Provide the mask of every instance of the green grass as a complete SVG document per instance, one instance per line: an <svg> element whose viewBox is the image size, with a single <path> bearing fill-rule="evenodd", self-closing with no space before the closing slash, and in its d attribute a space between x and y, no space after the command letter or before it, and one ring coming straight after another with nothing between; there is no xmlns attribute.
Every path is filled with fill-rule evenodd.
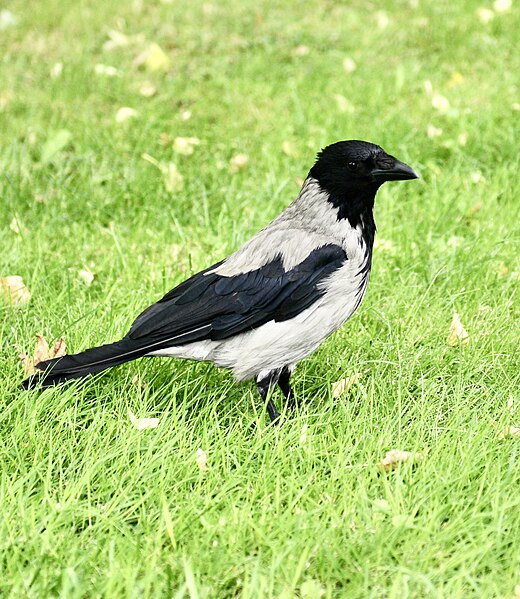
<svg viewBox="0 0 520 599"><path fill-rule="evenodd" d="M0 596L5 597L347 597L351 598L474 597L512 598L520 581L520 440L497 438L500 428L519 423L518 291L520 89L518 85L520 13L517 4L485 25L476 15L479 2L273 2L46 2L9 2L17 23L1 32L0 275L22 275L33 296L26 308L0 307L1 370L0 377ZM377 196L376 215L381 239L393 242L377 248L367 298L355 317L295 370L294 385L303 405L297 413L285 412L283 428L273 430L251 384L235 386L230 375L204 364L161 359L133 362L87 382L39 392L22 392L19 352L32 350L36 332L51 340L65 334L70 352L118 338L146 305L189 274L230 253L290 202L321 145L349 137L373 140L421 172L421 181L387 185ZM421 462L382 475L375 466L390 448L428 452ZM132 63L151 41L160 44L172 61L167 73L150 73ZM173 161L184 178L184 190L168 193L160 170L142 158L144 152L165 165ZM178 155L160 141L161 133L202 139L191 156ZM445 343L454 310L458 311L471 338L468 345L451 348ZM332 397L332 382L362 372L360 384L341 398ZM137 432L129 422L128 407L138 415L160 417L159 428ZM132 36L131 44L112 50L102 49L111 28ZM52 156L48 142L63 128L71 133L69 142ZM250 156L246 169L231 175L228 161L238 152ZM138 117L117 125L114 114L124 105L140 111ZM111 78L93 73L97 62L116 67L121 75ZM155 84L158 93L148 99L138 93L144 80ZM432 92L449 99L446 112L432 108ZM208 454L208 470L200 472L195 457L198 447ZM86 267L97 275L89 288L77 273ZM340 112L335 95L347 97L354 111ZM345 56L354 59L358 68L348 75L341 65ZM427 125L443 130L440 136L428 138ZM51 78L52 67L63 62L62 75ZM292 144L290 155L281 151L284 141Z"/></svg>

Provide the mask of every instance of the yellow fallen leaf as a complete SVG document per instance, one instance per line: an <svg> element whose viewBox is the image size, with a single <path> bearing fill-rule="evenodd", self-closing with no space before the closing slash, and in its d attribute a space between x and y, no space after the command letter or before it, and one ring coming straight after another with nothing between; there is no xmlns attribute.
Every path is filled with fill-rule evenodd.
<svg viewBox="0 0 520 599"><path fill-rule="evenodd" d="M381 238L376 238L373 245L376 250L387 252L393 252L395 248L394 243L390 240L385 239Z"/></svg>
<svg viewBox="0 0 520 599"><path fill-rule="evenodd" d="M378 467L379 469L387 472L393 470L401 464L410 461L415 462L423 459L423 454L416 452L412 452L395 449L387 452L383 459L379 462Z"/></svg>
<svg viewBox="0 0 520 599"><path fill-rule="evenodd" d="M458 135L457 142L458 140L459 145L464 146L467 144L468 136L467 132L462 132L462 133Z"/></svg>
<svg viewBox="0 0 520 599"><path fill-rule="evenodd" d="M454 347L460 344L467 344L469 341L469 335L462 325L459 314L455 312L453 316L448 337L447 338L447 343L450 347Z"/></svg>
<svg viewBox="0 0 520 599"><path fill-rule="evenodd" d="M442 129L438 128L431 124L430 123L427 127L427 135L429 138L433 138L438 137L442 135L443 131Z"/></svg>
<svg viewBox="0 0 520 599"><path fill-rule="evenodd" d="M387 28L390 24L390 19L388 15L385 11L378 11L375 15L378 28L382 30Z"/></svg>
<svg viewBox="0 0 520 599"><path fill-rule="evenodd" d="M231 173L236 173L243 169L248 165L249 159L247 155L239 153L232 157L230 161L230 167L229 169Z"/></svg>
<svg viewBox="0 0 520 599"><path fill-rule="evenodd" d="M27 230L25 226L19 221L18 217L14 216L9 226L10 230L14 232L15 234L20 235L21 235L27 232Z"/></svg>
<svg viewBox="0 0 520 599"><path fill-rule="evenodd" d="M53 66L50 71L50 75L52 79L56 79L61 76L63 69L63 63L59 62L58 62L53 65Z"/></svg>
<svg viewBox="0 0 520 599"><path fill-rule="evenodd" d="M144 97L151 97L155 95L157 91L157 90L156 86L152 83L148 81L145 81L140 85L139 90L140 95Z"/></svg>
<svg viewBox="0 0 520 599"><path fill-rule="evenodd" d="M357 66L355 62L352 58L348 57L345 57L343 61L342 65L345 72L349 74L355 71L357 67Z"/></svg>
<svg viewBox="0 0 520 599"><path fill-rule="evenodd" d="M455 87L461 84L464 80L464 76L458 71L453 71L450 78L447 83L448 88L449 87Z"/></svg>
<svg viewBox="0 0 520 599"><path fill-rule="evenodd" d="M29 358L26 354L22 353L20 355L25 373L28 377L36 372L35 366L40 362L66 355L66 346L64 338L62 337L57 341L51 349L50 349L44 337L40 335L36 335L37 341L34 352L33 357Z"/></svg>
<svg viewBox="0 0 520 599"><path fill-rule="evenodd" d="M511 395L508 397L507 404L507 410L512 413L514 412L514 400L513 395Z"/></svg>
<svg viewBox="0 0 520 599"><path fill-rule="evenodd" d="M470 174L470 179L473 183L477 184L478 183L485 182L485 179L480 171L475 171Z"/></svg>
<svg viewBox="0 0 520 599"><path fill-rule="evenodd" d="M93 274L89 269L83 269L78 272L78 274L79 278L88 286L90 286L94 280L95 276L94 272Z"/></svg>
<svg viewBox="0 0 520 599"><path fill-rule="evenodd" d="M448 112L450 108L450 104L448 99L444 96L439 93L434 92L432 96L431 102L433 107L441 113L444 114Z"/></svg>
<svg viewBox="0 0 520 599"><path fill-rule="evenodd" d="M186 121L190 119L192 115L192 112L188 110L183 110L182 112L181 110L180 116L181 120Z"/></svg>
<svg viewBox="0 0 520 599"><path fill-rule="evenodd" d="M333 398L338 398L343 395L349 392L361 379L363 373L355 373L355 374L335 382L331 386Z"/></svg>
<svg viewBox="0 0 520 599"><path fill-rule="evenodd" d="M115 67L99 63L94 66L94 72L98 75L106 76L111 77L119 76L121 74L119 70Z"/></svg>
<svg viewBox="0 0 520 599"><path fill-rule="evenodd" d="M309 54L310 50L308 46L302 45L300 45L296 47L291 51L291 55L294 57L301 57Z"/></svg>
<svg viewBox="0 0 520 599"><path fill-rule="evenodd" d="M109 38L103 45L103 50L110 51L115 49L134 45L135 46L142 46L145 41L144 34L140 33L133 35L129 36L119 31L111 29L107 33Z"/></svg>
<svg viewBox="0 0 520 599"><path fill-rule="evenodd" d="M128 46L130 43L130 38L121 32L114 30L108 30L107 34L109 38L103 45L103 50L111 50L116 48Z"/></svg>
<svg viewBox="0 0 520 599"><path fill-rule="evenodd" d="M174 163L170 162L163 170L163 172L166 190L171 193L175 191L179 191L183 189L184 183L184 178L182 174L178 170Z"/></svg>
<svg viewBox="0 0 520 599"><path fill-rule="evenodd" d="M2 297L5 302L10 304L13 306L17 306L21 307L26 305L31 298L31 294L25 285L21 276L13 275L12 276L0 277L0 285L2 293Z"/></svg>
<svg viewBox="0 0 520 599"><path fill-rule="evenodd" d="M497 13L501 13L506 12L510 10L512 6L512 0L494 0L496 1L492 4L494 9Z"/></svg>
<svg viewBox="0 0 520 599"><path fill-rule="evenodd" d="M2 9L0 12L0 32L12 26L16 25L18 19L10 10L6 9Z"/></svg>
<svg viewBox="0 0 520 599"><path fill-rule="evenodd" d="M493 20L494 16L495 16L493 11L487 8L483 7L479 7L476 11L477 18L483 23L486 24Z"/></svg>
<svg viewBox="0 0 520 599"><path fill-rule="evenodd" d="M129 119L137 117L139 115L138 111L130 107L122 107L118 109L116 114L115 119L117 123L123 123Z"/></svg>
<svg viewBox="0 0 520 599"><path fill-rule="evenodd" d="M205 451L203 449L199 448L196 452L195 457L196 463L200 471L206 471L208 467L207 464L207 455Z"/></svg>
<svg viewBox="0 0 520 599"><path fill-rule="evenodd" d="M173 147L174 151L180 154L185 155L189 155L193 154L195 146L200 144L200 139L193 137L176 137L173 142Z"/></svg>
<svg viewBox="0 0 520 599"><path fill-rule="evenodd" d="M153 429L158 426L160 421L159 418L137 418L128 407L128 415L131 422L134 427L138 430Z"/></svg>
<svg viewBox="0 0 520 599"><path fill-rule="evenodd" d="M297 150L290 141L286 140L282 144L281 148L283 153L287 155L288 156L295 158L299 156L299 152Z"/></svg>
<svg viewBox="0 0 520 599"><path fill-rule="evenodd" d="M327 592L325 587L317 580L313 579L308 579L303 582L300 587L300 591L299 596L303 599L318 599L321 597L325 596Z"/></svg>
<svg viewBox="0 0 520 599"><path fill-rule="evenodd" d="M142 66L149 71L156 72L160 71L164 72L169 70L171 66L171 61L169 57L157 43L152 43L146 50L135 59L134 64L136 66Z"/></svg>
<svg viewBox="0 0 520 599"><path fill-rule="evenodd" d="M335 94L334 97L339 111L345 113L354 113L355 109L354 105L344 96L340 94Z"/></svg>
<svg viewBox="0 0 520 599"><path fill-rule="evenodd" d="M498 433L498 438L502 440L507 438L510 437L519 438L520 436L520 427L512 426L508 426Z"/></svg>
<svg viewBox="0 0 520 599"><path fill-rule="evenodd" d="M300 445L305 445L307 441L307 433L308 429L307 424L303 424L303 425L300 432L299 441Z"/></svg>
<svg viewBox="0 0 520 599"><path fill-rule="evenodd" d="M167 164L160 162L147 153L142 154L142 158L157 167L162 172L164 180L165 186L168 192L178 191L182 189L184 184L184 178L179 172L175 164L171 162Z"/></svg>

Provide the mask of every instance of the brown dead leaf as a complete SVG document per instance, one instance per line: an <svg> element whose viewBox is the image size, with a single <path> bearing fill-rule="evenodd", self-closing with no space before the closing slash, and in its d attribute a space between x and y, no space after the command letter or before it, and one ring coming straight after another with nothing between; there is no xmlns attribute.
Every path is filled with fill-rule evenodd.
<svg viewBox="0 0 520 599"><path fill-rule="evenodd" d="M379 462L378 467L380 470L388 472L396 468L401 464L409 461L414 462L422 460L424 456L422 453L405 451L397 449L394 449L387 452L383 459Z"/></svg>
<svg viewBox="0 0 520 599"><path fill-rule="evenodd" d="M0 277L0 290L3 300L15 307L22 307L26 305L31 298L31 294L25 285L21 276L13 275L12 276Z"/></svg>
<svg viewBox="0 0 520 599"><path fill-rule="evenodd" d="M459 314L455 312L453 316L448 337L447 338L447 343L450 347L454 347L463 344L467 344L469 341L469 335L463 326L461 322Z"/></svg>
<svg viewBox="0 0 520 599"><path fill-rule="evenodd" d="M28 377L36 372L35 366L40 362L66 355L66 344L64 338L62 337L57 341L51 349L49 349L48 343L42 335L36 335L37 341L32 359L23 353L20 354L20 355L25 373Z"/></svg>

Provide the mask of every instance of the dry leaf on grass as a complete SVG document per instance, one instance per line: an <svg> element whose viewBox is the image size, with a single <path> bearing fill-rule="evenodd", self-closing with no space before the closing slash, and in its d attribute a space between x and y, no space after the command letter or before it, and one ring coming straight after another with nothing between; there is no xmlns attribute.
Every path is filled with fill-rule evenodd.
<svg viewBox="0 0 520 599"><path fill-rule="evenodd" d="M409 461L414 462L420 461L424 457L422 453L405 451L397 449L394 449L387 452L383 459L378 463L378 467L380 470L388 472L396 468L401 464Z"/></svg>
<svg viewBox="0 0 520 599"><path fill-rule="evenodd" d="M122 123L126 121L139 115L138 111L130 107L122 107L118 109L116 114L115 119L117 123Z"/></svg>
<svg viewBox="0 0 520 599"><path fill-rule="evenodd" d="M153 72L162 71L168 71L171 65L171 61L169 57L157 43L152 43L149 47L134 60L134 65L138 67L142 66L148 70Z"/></svg>
<svg viewBox="0 0 520 599"><path fill-rule="evenodd" d="M6 9L2 9L0 12L0 32L16 24L18 19L10 10Z"/></svg>
<svg viewBox="0 0 520 599"><path fill-rule="evenodd" d="M36 372L35 366L40 362L66 355L66 344L64 338L61 337L50 350L47 342L44 337L36 334L37 340L33 356L34 357L30 358L22 352L20 355L25 373L28 377Z"/></svg>
<svg viewBox="0 0 520 599"><path fill-rule="evenodd" d="M180 191L184 185L184 177L178 170L175 164L171 162L167 163L160 162L147 153L141 155L143 159L152 164L162 172L164 182L166 189L169 193L176 191Z"/></svg>
<svg viewBox="0 0 520 599"><path fill-rule="evenodd" d="M463 326L461 322L459 314L455 312L453 316L448 337L447 339L447 343L450 347L454 347L460 344L467 344L469 341L469 335Z"/></svg>
<svg viewBox="0 0 520 599"><path fill-rule="evenodd" d="M501 430L498 434L498 438L502 440L503 440L510 437L519 438L520 438L520 427L512 426L510 425Z"/></svg>
<svg viewBox="0 0 520 599"><path fill-rule="evenodd" d="M193 154L195 146L201 144L200 139L193 137L176 137L173 142L173 150L178 153L184 155L189 155Z"/></svg>
<svg viewBox="0 0 520 599"><path fill-rule="evenodd" d="M439 93L434 93L431 100L433 108L437 110L442 114L446 114L450 108L450 104L448 99L444 96Z"/></svg>
<svg viewBox="0 0 520 599"><path fill-rule="evenodd" d="M131 422L134 427L138 430L153 429L158 426L160 421L159 418L137 418L128 407L128 415Z"/></svg>
<svg viewBox="0 0 520 599"><path fill-rule="evenodd" d="M494 10L498 13L506 12L510 10L512 6L512 0L495 0L494 4L493 5Z"/></svg>
<svg viewBox="0 0 520 599"><path fill-rule="evenodd" d="M355 374L335 382L331 386L333 398L338 398L343 395L349 392L361 379L363 373L355 373Z"/></svg>
<svg viewBox="0 0 520 599"><path fill-rule="evenodd" d="M56 79L61 76L61 75L63 71L63 63L61 62L56 62L52 67L50 71L50 75L52 79Z"/></svg>
<svg viewBox="0 0 520 599"><path fill-rule="evenodd" d="M427 127L427 135L429 138L433 138L438 137L442 135L443 131L442 129L438 128L431 124L430 123Z"/></svg>
<svg viewBox="0 0 520 599"><path fill-rule="evenodd" d="M88 269L83 269L77 272L80 279L85 285L90 286L94 280L95 278L95 274L93 273Z"/></svg>
<svg viewBox="0 0 520 599"><path fill-rule="evenodd" d="M296 57L300 57L308 55L310 51L309 47L304 45L300 45L296 47L291 51L291 56Z"/></svg>
<svg viewBox="0 0 520 599"><path fill-rule="evenodd" d="M157 90L156 86L152 83L148 81L145 81L140 85L139 90L140 95L144 97L151 97L155 95L157 91Z"/></svg>
<svg viewBox="0 0 520 599"><path fill-rule="evenodd" d="M48 137L42 148L40 159L43 164L49 163L57 154L68 146L72 139L72 133L65 129L60 129Z"/></svg>
<svg viewBox="0 0 520 599"><path fill-rule="evenodd" d="M349 113L351 114L355 112L355 108L353 104L344 96L340 94L334 94L334 98L336 102L339 111L345 113Z"/></svg>
<svg viewBox="0 0 520 599"><path fill-rule="evenodd" d="M121 75L120 71L116 67L99 63L94 66L94 72L98 75L106 76L109 77L113 77Z"/></svg>
<svg viewBox="0 0 520 599"><path fill-rule="evenodd" d="M196 452L195 457L196 463L200 471L206 471L207 469L207 455L205 451L203 449L199 448Z"/></svg>
<svg viewBox="0 0 520 599"><path fill-rule="evenodd" d="M230 167L229 169L231 173L236 173L243 169L248 165L249 159L247 155L239 153L232 157L230 161Z"/></svg>
<svg viewBox="0 0 520 599"><path fill-rule="evenodd" d="M493 20L494 16L494 12L490 9L483 7L481 7L476 10L477 19L478 18L482 23L486 24Z"/></svg>
<svg viewBox="0 0 520 599"><path fill-rule="evenodd" d="M3 300L13 306L21 307L26 305L31 298L31 294L25 285L21 276L13 275L12 276L0 277L0 289Z"/></svg>
<svg viewBox="0 0 520 599"><path fill-rule="evenodd" d="M283 153L288 156L291 157L296 158L300 155L298 151L293 145L290 141L286 140L282 144L281 148Z"/></svg>
<svg viewBox="0 0 520 599"><path fill-rule="evenodd" d="M355 62L352 58L346 57L343 61L342 65L345 72L349 74L355 71L357 67L357 66Z"/></svg>

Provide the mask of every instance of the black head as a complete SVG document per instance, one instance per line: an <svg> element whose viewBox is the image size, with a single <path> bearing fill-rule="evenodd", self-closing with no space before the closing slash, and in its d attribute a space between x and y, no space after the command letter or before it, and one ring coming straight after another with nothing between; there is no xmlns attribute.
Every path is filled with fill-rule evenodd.
<svg viewBox="0 0 520 599"><path fill-rule="evenodd" d="M309 174L318 181L320 187L330 195L330 201L339 208L338 218L348 218L353 227L357 225L361 214L372 211L375 195L379 187L387 181L417 179L418 175L412 168L388 154L379 146L371 143L357 140L337 142L326 147L318 154L317 159Z"/></svg>

